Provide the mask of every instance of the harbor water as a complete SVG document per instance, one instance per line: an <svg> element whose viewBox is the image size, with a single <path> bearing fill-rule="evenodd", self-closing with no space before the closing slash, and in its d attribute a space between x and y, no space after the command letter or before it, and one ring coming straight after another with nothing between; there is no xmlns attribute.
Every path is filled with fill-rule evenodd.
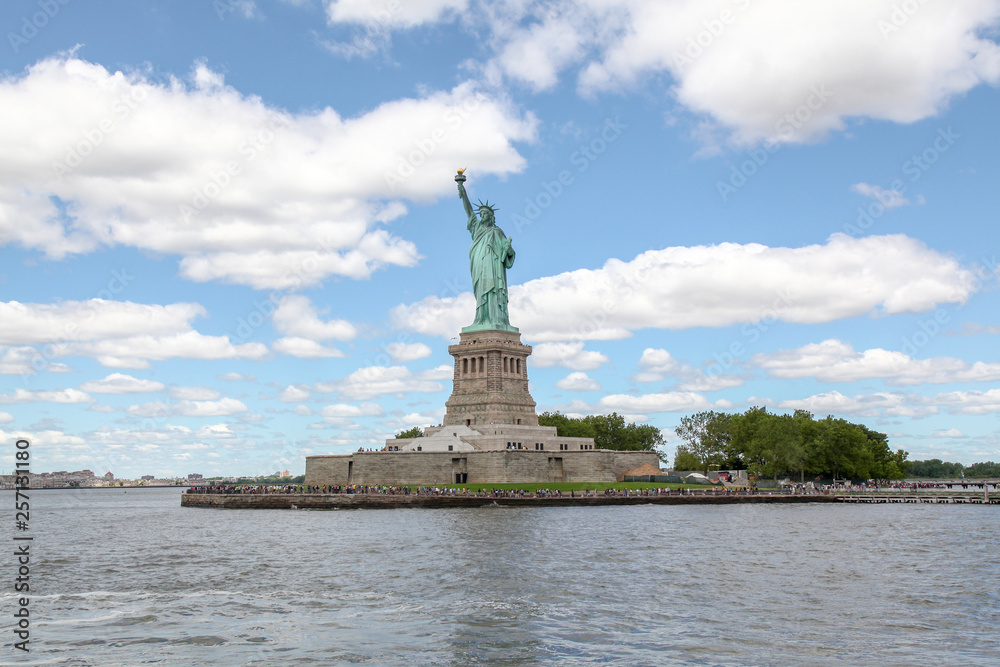
<svg viewBox="0 0 1000 667"><path fill-rule="evenodd" d="M88 489L31 491L31 652L14 651L9 628L0 664L117 665L339 665L657 665L936 664L995 665L1000 654L1000 506L912 505L768 505L527 508L425 509L313 511L180 508L180 489ZM10 556L1 596L8 629L16 602ZM10 508L14 492L2 492Z"/></svg>

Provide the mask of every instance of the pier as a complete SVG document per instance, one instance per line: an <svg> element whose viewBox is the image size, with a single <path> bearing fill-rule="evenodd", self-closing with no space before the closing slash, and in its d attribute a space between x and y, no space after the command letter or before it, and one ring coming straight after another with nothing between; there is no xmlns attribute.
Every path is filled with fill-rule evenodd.
<svg viewBox="0 0 1000 667"><path fill-rule="evenodd" d="M845 494L836 496L838 501L849 503L874 504L977 504L981 505L990 504L1000 504L1000 496L990 496L975 494L956 495L952 494L921 493L919 494Z"/></svg>

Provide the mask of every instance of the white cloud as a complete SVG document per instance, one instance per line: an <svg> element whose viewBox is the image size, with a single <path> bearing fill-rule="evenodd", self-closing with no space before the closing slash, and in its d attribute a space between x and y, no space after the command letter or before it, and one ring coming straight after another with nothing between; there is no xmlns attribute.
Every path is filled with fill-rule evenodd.
<svg viewBox="0 0 1000 667"><path fill-rule="evenodd" d="M578 371L593 370L610 361L608 357L601 353L594 351L584 351L584 342L576 342L572 343L545 343L534 346L531 358L533 364L540 368L550 367L558 365Z"/></svg>
<svg viewBox="0 0 1000 667"><path fill-rule="evenodd" d="M328 19L330 23L349 23L370 26L388 26L402 28L411 28L422 24L447 20L466 9L469 0L405 0L389 4L383 0L326 0Z"/></svg>
<svg viewBox="0 0 1000 667"><path fill-rule="evenodd" d="M227 13L232 12L240 14L244 18L248 19L255 18L261 18L260 12L256 5L254 0L221 0L213 4L213 9L222 19ZM211 87L221 85L222 81L221 76L217 75L209 70L204 66L200 66L196 74L197 80L200 86L205 87Z"/></svg>
<svg viewBox="0 0 1000 667"><path fill-rule="evenodd" d="M921 417L939 413L939 408L915 397L909 397L899 393L879 392L874 394L851 397L846 396L837 391L830 391L801 399L780 401L774 404L779 408L789 410L803 409L816 414L848 414L872 417L883 416Z"/></svg>
<svg viewBox="0 0 1000 667"><path fill-rule="evenodd" d="M715 375L707 374L703 371L699 369L694 369L690 374L686 375L686 379L677 386L677 390L692 392L713 392L744 385L746 381L744 377L736 375Z"/></svg>
<svg viewBox="0 0 1000 667"><path fill-rule="evenodd" d="M126 409L126 413L130 415L146 418L151 418L166 417L174 414L172 405L162 402L148 402L143 404L131 405Z"/></svg>
<svg viewBox="0 0 1000 667"><path fill-rule="evenodd" d="M1000 412L1000 389L992 389L987 391L958 391L939 394L930 399L930 402L945 408L953 414L970 415L984 415Z"/></svg>
<svg viewBox="0 0 1000 667"><path fill-rule="evenodd" d="M21 303L16 301L0 302L0 344L15 345L57 343L65 341L86 341L123 338L140 335L165 335L185 333L191 330L190 320L206 314L204 307L193 303L177 303L164 306L105 300L96 298L85 301L69 301L53 304Z"/></svg>
<svg viewBox="0 0 1000 667"><path fill-rule="evenodd" d="M682 370L682 365L677 362L666 349L645 348L637 364L643 370L632 378L638 382L652 382L661 381Z"/></svg>
<svg viewBox="0 0 1000 667"><path fill-rule="evenodd" d="M945 411L958 415L986 415L1000 412L1000 388L986 391L959 391L942 393L931 396L883 392L852 397L845 396L836 391L827 392L802 399L777 402L775 406L784 409L805 409L816 413L853 414L864 416L896 416L919 417L935 414Z"/></svg>
<svg viewBox="0 0 1000 667"><path fill-rule="evenodd" d="M10 413L4 412L0 412L0 423L9 423L14 421L14 417Z"/></svg>
<svg viewBox="0 0 1000 667"><path fill-rule="evenodd" d="M347 418L354 418L366 416L380 416L384 413L381 405L371 402L367 402L360 405L340 404L336 404L324 406L320 411L325 421L337 420Z"/></svg>
<svg viewBox="0 0 1000 667"><path fill-rule="evenodd" d="M575 372L558 381L555 386L566 391L595 391L600 390L601 386L599 382L591 378L585 372Z"/></svg>
<svg viewBox="0 0 1000 667"><path fill-rule="evenodd" d="M693 392L665 392L661 393L638 395L629 395L621 394L602 397L599 403L600 409L631 413L690 412L712 408L711 403L701 395Z"/></svg>
<svg viewBox="0 0 1000 667"><path fill-rule="evenodd" d="M406 211L401 199L428 201L451 191L449 183L455 164L480 164L482 175L519 172L525 165L512 143L534 140L536 121L468 83L417 98L391 101L354 118L343 118L332 108L293 114L244 95L197 67L190 86L176 79L160 84L141 72L110 72L98 65L71 57L42 60L20 76L0 80L0 107L9 110L0 129L0 170L9 175L0 186L0 237L56 258L121 245L180 257L180 276L195 281L221 280L259 288L291 289L317 284L332 274L363 279L385 264L412 266L419 258L414 245L378 227ZM415 149L414 137L430 141L435 148L428 156Z"/></svg>
<svg viewBox="0 0 1000 667"><path fill-rule="evenodd" d="M87 392L102 394L118 394L160 392L166 387L161 383L151 380L141 380L125 374L113 373L101 380L88 381L80 385L80 389Z"/></svg>
<svg viewBox="0 0 1000 667"><path fill-rule="evenodd" d="M967 436L959 429L952 428L950 429L938 430L931 434L928 438L962 438Z"/></svg>
<svg viewBox="0 0 1000 667"><path fill-rule="evenodd" d="M213 438L217 439L224 438L232 438L236 436L227 424L221 423L219 424L202 426L196 433L196 437L201 438ZM182 446L182 448L189 449L197 448L202 449L210 448L202 443L195 443Z"/></svg>
<svg viewBox="0 0 1000 667"><path fill-rule="evenodd" d="M168 404L160 402L151 402L143 404L130 406L126 411L128 414L141 417L160 417L179 416L196 417L229 416L249 411L247 406L239 400L225 397L217 401L182 400L174 404Z"/></svg>
<svg viewBox="0 0 1000 667"><path fill-rule="evenodd" d="M964 304L976 285L975 275L952 257L927 248L922 242L900 234L857 238L835 233L825 244L791 248L729 243L711 246L675 247L645 252L629 262L610 258L601 269L573 271L510 287L510 307L525 338L538 342L625 338L633 330L645 328L680 329L780 321L815 324L867 314L886 315L926 311L942 303ZM474 311L471 294L455 298L428 297L419 302L393 308L392 317L395 326L450 339Z"/></svg>
<svg viewBox="0 0 1000 667"><path fill-rule="evenodd" d="M202 305L190 303L177 303L164 306L113 301L96 298L85 301L70 301L51 304L0 302L0 342L11 344L51 344L46 355L58 357L78 355L92 357L106 367L143 369L151 366L147 361L174 358L210 359L235 358L259 359L267 354L267 348L259 343L232 344L228 336L208 336L195 331L190 320L207 313ZM55 371L64 370L46 362L41 353L28 348L16 348L17 358L6 355L0 359L0 367L16 362Z"/></svg>
<svg viewBox="0 0 1000 667"><path fill-rule="evenodd" d="M564 72L576 73L579 90L586 95L607 91L663 87L688 111L708 117L708 123L727 133L733 142L807 142L842 129L853 118L873 118L906 124L935 115L952 99L983 83L1000 81L1000 49L992 38L1000 8L996 0L960 0L920 3L916 11L900 15L897 0L843 0L827 3L792 0L568 0L546 3L482 0L463 13L472 32L486 32L495 55L485 70L496 70L538 89L555 87ZM450 20L450 14L425 6L420 20ZM389 26L408 27L414 23L394 20Z"/></svg>
<svg viewBox="0 0 1000 667"><path fill-rule="evenodd" d="M493 50L493 57L483 68L488 75L497 72L541 90L554 87L567 70L576 74L579 91L586 95L607 91L664 86L686 110L709 117L707 124L725 131L733 142L806 142L843 128L853 118L865 117L907 123L936 115L951 99L984 82L995 83L1000 79L1000 50L990 37L1000 11L996 0L959 0L921 3L915 12L900 12L896 0L843 0L833 3L805 3L798 0L579 0L539 3L516 0L479 0L462 12L463 24ZM328 5L330 21L363 24L380 33L437 21L452 21L462 0L403 3L407 10L388 14L377 0L336 0Z"/></svg>
<svg viewBox="0 0 1000 667"><path fill-rule="evenodd" d="M32 391L16 388L13 394L6 394L0 395L0 404L39 402L50 402L63 404L92 403L97 401L93 397L82 391L70 388L65 389Z"/></svg>
<svg viewBox="0 0 1000 667"><path fill-rule="evenodd" d="M906 205L910 203L903 193L897 190L888 190L878 186L871 185L864 183L858 183L852 186L852 190L863 195L877 200L884 208L889 209Z"/></svg>
<svg viewBox="0 0 1000 667"><path fill-rule="evenodd" d="M301 402L309 399L310 395L310 392L300 386L290 385L283 389L279 396L279 400L283 402Z"/></svg>
<svg viewBox="0 0 1000 667"><path fill-rule="evenodd" d="M183 333L166 336L135 336L128 338L90 342L56 344L52 349L60 356L82 355L95 358L103 366L117 368L149 368L148 360L160 361L175 358L200 359L229 359L242 358L259 359L267 355L267 347L260 343L233 344L228 336L208 336L195 331L188 331Z"/></svg>
<svg viewBox="0 0 1000 667"><path fill-rule="evenodd" d="M223 398L217 401L179 401L174 408L174 413L179 415L193 417L220 416L227 416L249 411L247 406L238 400L230 398Z"/></svg>
<svg viewBox="0 0 1000 667"><path fill-rule="evenodd" d="M675 377L680 381L676 389L683 392L711 392L743 385L746 379L736 375L711 375L702 370L678 362L668 351L663 349L647 348L643 352L638 364L642 371L632 376L633 381L646 383L662 381L670 377Z"/></svg>
<svg viewBox="0 0 1000 667"><path fill-rule="evenodd" d="M246 375L235 372L227 372L227 373L215 376L219 379L227 381L242 381L253 382L256 380L256 376L252 375Z"/></svg>
<svg viewBox="0 0 1000 667"><path fill-rule="evenodd" d="M47 361L44 355L34 348L29 346L0 348L1 353L0 360L0 374L17 375L24 375L33 374L40 370L47 370L51 372L62 372L62 364L54 364Z"/></svg>
<svg viewBox="0 0 1000 667"><path fill-rule="evenodd" d="M183 387L172 387L169 391L170 397L179 400L216 400L220 395L218 391L209 387L199 386L185 386Z"/></svg>
<svg viewBox="0 0 1000 667"><path fill-rule="evenodd" d="M357 334L355 327L349 322L342 320L321 321L309 298L301 295L289 295L282 298L272 316L272 320L276 329L285 336L302 338L318 341L333 339L346 341L355 338Z"/></svg>
<svg viewBox="0 0 1000 667"><path fill-rule="evenodd" d="M302 358L337 358L345 356L343 352L334 348L325 346L313 340L299 337L286 337L275 340L272 344L272 348L279 353Z"/></svg>
<svg viewBox="0 0 1000 667"><path fill-rule="evenodd" d="M827 382L848 382L880 378L893 385L938 384L969 381L994 382L1000 379L1000 364L980 362L970 364L960 359L948 357L938 357L922 360L914 359L902 352L876 348L858 352L849 344L834 338L819 343L806 345L798 349L755 355L750 359L750 365L764 370L774 377L787 378L811 377Z"/></svg>
<svg viewBox="0 0 1000 667"><path fill-rule="evenodd" d="M422 343L416 343L408 344L400 342L394 342L386 346L386 351L390 356L391 363L405 363L429 357L433 354L430 347Z"/></svg>
<svg viewBox="0 0 1000 667"><path fill-rule="evenodd" d="M19 431L8 432L0 428L0 438L5 442L14 442L22 438L30 441L34 447L44 447L58 445L87 445L86 441L81 437L67 434L61 431L53 430L44 430L31 432Z"/></svg>
<svg viewBox="0 0 1000 667"><path fill-rule="evenodd" d="M404 395L411 392L424 393L436 393L444 390L445 386L435 380L440 376L439 368L430 372L414 374L405 366L374 366L358 369L342 380L326 383L316 383L315 390L322 393L336 393L346 400L366 400L381 395Z"/></svg>

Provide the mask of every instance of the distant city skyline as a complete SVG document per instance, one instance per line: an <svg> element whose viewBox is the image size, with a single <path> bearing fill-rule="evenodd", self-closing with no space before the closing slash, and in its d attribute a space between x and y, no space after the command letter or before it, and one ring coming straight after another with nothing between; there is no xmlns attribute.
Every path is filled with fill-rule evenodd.
<svg viewBox="0 0 1000 667"><path fill-rule="evenodd" d="M472 0L227 0L199 3L110 0L98 4L17 0L0 6L0 137L0 430L5 441L28 438L37 470L89 469L134 478L196 469L207 476L288 469L302 475L305 457L379 446L397 431L441 422L453 375L447 344L474 318L465 219L452 176L464 166L470 199L490 200L517 254L510 280L510 322L534 350L527 363L538 412L617 413L662 429L672 456L680 417L701 410L802 409L864 423L916 458L970 463L1000 459L1000 301L997 220L1000 1L901 4L892 0L807 3L785 0L491 2Z"/></svg>

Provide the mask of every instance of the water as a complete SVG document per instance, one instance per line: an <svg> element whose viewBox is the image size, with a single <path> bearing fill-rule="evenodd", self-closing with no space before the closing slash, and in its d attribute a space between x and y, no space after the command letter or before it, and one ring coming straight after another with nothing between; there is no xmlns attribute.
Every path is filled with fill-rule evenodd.
<svg viewBox="0 0 1000 667"><path fill-rule="evenodd" d="M513 509L290 511L184 509L176 489L127 490L32 491L31 654L27 656L4 646L1 664L120 665L366 664L379 665L585 665L996 664L1000 649L998 506L901 505L879 506L656 506ZM6 629L14 606L12 556L3 565L9 581L0 597ZM13 493L2 493L5 502L13 515Z"/></svg>

